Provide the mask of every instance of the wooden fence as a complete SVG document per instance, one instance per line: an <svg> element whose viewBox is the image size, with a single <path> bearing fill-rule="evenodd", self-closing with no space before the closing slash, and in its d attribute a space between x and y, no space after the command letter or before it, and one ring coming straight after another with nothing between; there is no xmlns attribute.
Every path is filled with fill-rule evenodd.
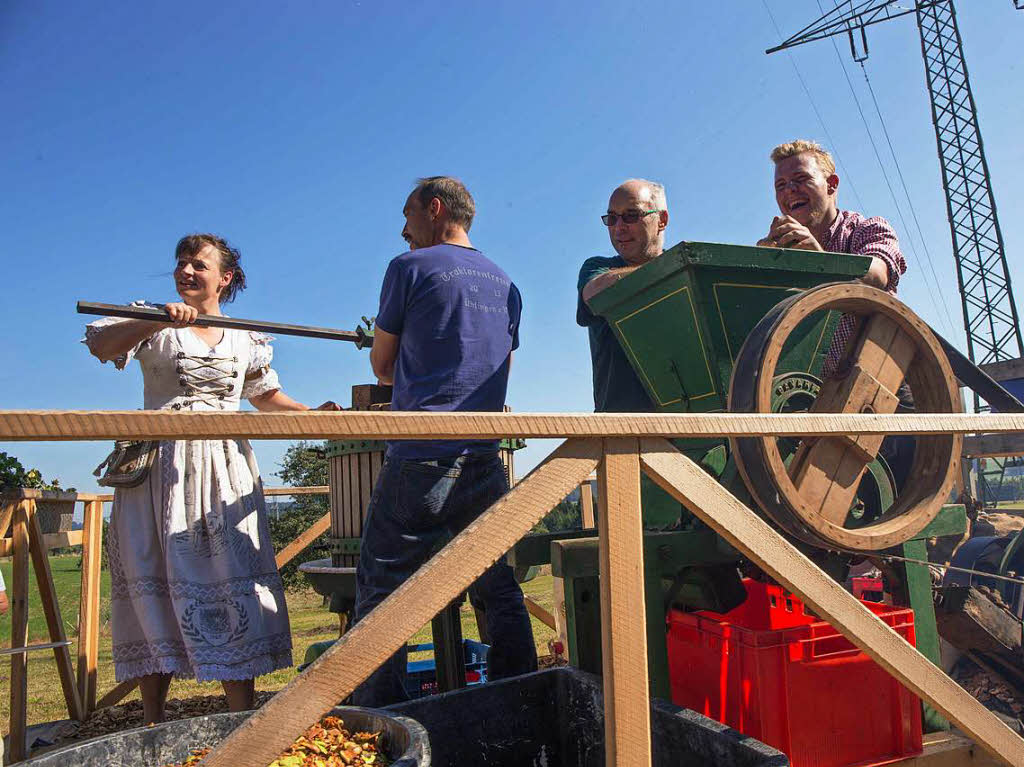
<svg viewBox="0 0 1024 767"><path fill-rule="evenodd" d="M675 449L665 437L860 434L935 434L1024 431L1024 415L769 415L701 414L671 415L359 413L223 413L0 411L0 441L132 438L189 439L237 437L299 439L464 439L516 437L564 437L568 439L516 486L431 559L416 574L219 745L203 762L208 767L269 764L303 729L335 705L517 541L562 498L597 469L605 703L606 764L647 767L651 762L645 624L634 608L637 595L644 592L640 484L641 471L858 646L910 690L937 709L1002 763L1024 767L1024 741L698 466Z"/></svg>
<svg viewBox="0 0 1024 767"><path fill-rule="evenodd" d="M138 686L135 680L118 683L97 701L97 676L100 616L103 504L112 502L114 495L70 492L53 493L24 489L0 504L0 557L13 557L13 569L9 594L11 602L11 650L28 648L23 653L11 653L11 679L9 720L10 746L7 756L12 762L23 758L27 716L27 651L53 649L69 717L82 721L95 711L118 703ZM52 549L82 546L81 584L78 625L77 668L72 664L67 636L47 558ZM43 533L36 514L36 502L56 499L68 504L83 503L83 527L79 530L54 533ZM50 642L29 645L27 639L28 617L27 604L30 565L35 574L42 608L46 618ZM282 567L324 531L320 520L283 548L277 558L278 568ZM265 496L291 496L328 493L328 486L263 488ZM13 537L2 538L10 528Z"/></svg>

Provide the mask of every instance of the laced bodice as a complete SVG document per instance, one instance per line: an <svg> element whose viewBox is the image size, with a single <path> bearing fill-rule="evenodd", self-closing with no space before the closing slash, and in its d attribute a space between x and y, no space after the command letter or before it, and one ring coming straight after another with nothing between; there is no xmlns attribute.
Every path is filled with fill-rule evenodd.
<svg viewBox="0 0 1024 767"><path fill-rule="evenodd" d="M175 369L178 374L178 383L181 388L184 401L171 405L175 409L187 408L189 404L201 403L220 410L219 403L229 398L233 393L236 380L242 376L242 371L236 370L239 356L235 355L230 357L213 355L195 356L180 351L175 355L176 361Z"/></svg>

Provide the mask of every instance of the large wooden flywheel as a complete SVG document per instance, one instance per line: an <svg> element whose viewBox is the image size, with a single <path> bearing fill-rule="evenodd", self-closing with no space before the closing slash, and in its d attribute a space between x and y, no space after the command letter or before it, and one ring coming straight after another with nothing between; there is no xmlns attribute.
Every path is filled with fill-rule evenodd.
<svg viewBox="0 0 1024 767"><path fill-rule="evenodd" d="M878 472L881 436L837 435L833 437L806 438L788 445L773 437L731 439L732 451L746 486L761 509L787 532L808 543L829 548L856 551L885 549L910 539L933 519L951 492L962 447L960 435L931 435L918 437L907 482L891 505L868 518L858 515L858 493ZM843 375L823 381L809 413L894 413L899 403L897 392L904 380L912 391L917 413L960 413L959 391L948 361L930 328L906 306L887 293L858 283L835 283L817 287L779 303L757 325L746 340L734 366L727 407L734 412L771 412L781 378L775 372L787 341L798 326L813 315L835 311L856 316L856 330L844 354Z"/></svg>

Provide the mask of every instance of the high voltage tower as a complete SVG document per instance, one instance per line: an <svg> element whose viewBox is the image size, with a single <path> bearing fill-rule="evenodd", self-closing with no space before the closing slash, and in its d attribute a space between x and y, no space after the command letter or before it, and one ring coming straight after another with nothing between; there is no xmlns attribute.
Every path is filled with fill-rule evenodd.
<svg viewBox="0 0 1024 767"><path fill-rule="evenodd" d="M980 365L1024 356L1024 348L991 184L953 0L918 0L911 8L891 0L845 1L768 52L772 53L812 41L846 34L855 60L863 62L868 56L866 27L912 13L916 14L938 148L970 359ZM1024 10L1024 0L1013 0L1015 8Z"/></svg>

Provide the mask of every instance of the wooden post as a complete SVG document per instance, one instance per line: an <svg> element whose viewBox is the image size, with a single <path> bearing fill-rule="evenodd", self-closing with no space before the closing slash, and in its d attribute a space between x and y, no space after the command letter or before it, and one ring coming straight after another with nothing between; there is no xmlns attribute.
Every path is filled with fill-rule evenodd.
<svg viewBox="0 0 1024 767"><path fill-rule="evenodd" d="M52 642L65 642L67 638L56 591L53 581L43 534L34 508L35 500L30 502L32 508L28 516L29 548L32 559L41 604L48 627L49 637ZM59 678L70 717L82 722L86 717L76 683L74 667L67 644L53 649Z"/></svg>
<svg viewBox="0 0 1024 767"><path fill-rule="evenodd" d="M641 461L645 471L663 489L682 503L774 579L803 600L817 615L826 620L911 691L936 708L992 755L1008 766L1024 767L1024 741L970 695L827 575L767 523L733 496L713 478L664 439L643 439Z"/></svg>
<svg viewBox="0 0 1024 767"><path fill-rule="evenodd" d="M19 501L13 511L13 546L12 583L10 593L11 615L11 648L26 647L28 636L28 617L29 519L34 501L29 500ZM11 654L9 743L7 759L9 763L23 760L26 756L25 737L27 718L27 653Z"/></svg>
<svg viewBox="0 0 1024 767"><path fill-rule="evenodd" d="M414 633L477 578L598 465L601 449L596 441L571 440L563 444L521 482L444 547L399 588L343 636L310 667L237 728L204 759L204 767L233 767L237 765L267 765L289 746L300 733L350 693Z"/></svg>
<svg viewBox="0 0 1024 767"><path fill-rule="evenodd" d="M582 525L583 529L591 529L595 527L593 491L589 476L585 481L580 484L581 510Z"/></svg>
<svg viewBox="0 0 1024 767"><path fill-rule="evenodd" d="M101 581L103 504L99 501L87 501L84 508L82 556L77 679L79 693L86 715L96 710L98 649L100 614L100 591Z"/></svg>
<svg viewBox="0 0 1024 767"><path fill-rule="evenodd" d="M644 593L643 538L640 504L639 441L634 438L605 439L604 459L599 468L599 493L600 573L605 721L605 744L606 764L610 767L650 767L651 755L645 612L634 609Z"/></svg>

